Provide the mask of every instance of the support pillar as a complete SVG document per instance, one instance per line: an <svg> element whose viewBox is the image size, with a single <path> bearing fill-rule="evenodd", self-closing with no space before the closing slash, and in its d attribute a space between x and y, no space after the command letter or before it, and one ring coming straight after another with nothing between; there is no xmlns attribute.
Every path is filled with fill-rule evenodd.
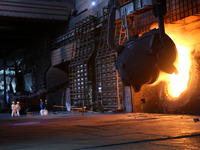
<svg viewBox="0 0 200 150"><path fill-rule="evenodd" d="M4 99L5 105L7 105L6 96L6 58L4 58Z"/></svg>

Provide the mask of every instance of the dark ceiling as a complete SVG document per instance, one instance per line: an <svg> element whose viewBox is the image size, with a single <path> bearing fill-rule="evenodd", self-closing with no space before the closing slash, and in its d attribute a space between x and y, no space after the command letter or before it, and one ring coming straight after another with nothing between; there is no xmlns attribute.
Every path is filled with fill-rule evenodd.
<svg viewBox="0 0 200 150"><path fill-rule="evenodd" d="M22 49L28 45L35 40L41 37L47 35L49 35L54 36L52 35L56 33L62 28L64 28L65 24L65 22L57 21L38 20L28 19L24 19L0 18L0 58L3 58L11 54L17 50Z"/></svg>

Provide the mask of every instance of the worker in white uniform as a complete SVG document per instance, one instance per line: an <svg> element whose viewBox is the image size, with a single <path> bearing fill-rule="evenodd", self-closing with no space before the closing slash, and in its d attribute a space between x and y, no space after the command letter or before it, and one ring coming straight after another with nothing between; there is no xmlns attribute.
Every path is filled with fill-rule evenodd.
<svg viewBox="0 0 200 150"><path fill-rule="evenodd" d="M17 112L17 116L20 116L20 112L21 108L19 102L17 102L16 107Z"/></svg>
<svg viewBox="0 0 200 150"><path fill-rule="evenodd" d="M13 115L16 116L16 106L14 101L13 100L11 107L12 110L11 117L13 117Z"/></svg>

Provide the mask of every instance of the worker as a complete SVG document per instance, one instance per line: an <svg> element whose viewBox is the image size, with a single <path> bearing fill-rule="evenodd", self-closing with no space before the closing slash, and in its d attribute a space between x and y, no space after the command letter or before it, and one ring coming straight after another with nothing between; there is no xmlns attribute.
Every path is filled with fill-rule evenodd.
<svg viewBox="0 0 200 150"><path fill-rule="evenodd" d="M48 115L48 104L46 99L45 101L45 109L43 115Z"/></svg>
<svg viewBox="0 0 200 150"><path fill-rule="evenodd" d="M48 107L47 109L48 105L47 100L45 100L45 108L47 111Z"/></svg>
<svg viewBox="0 0 200 150"><path fill-rule="evenodd" d="M44 100L40 99L40 108L42 111L43 107L43 101Z"/></svg>
<svg viewBox="0 0 200 150"><path fill-rule="evenodd" d="M20 116L20 112L21 108L19 102L19 100L16 105L17 115L18 116Z"/></svg>
<svg viewBox="0 0 200 150"><path fill-rule="evenodd" d="M40 113L42 117L43 115L43 101L44 100L40 99Z"/></svg>
<svg viewBox="0 0 200 150"><path fill-rule="evenodd" d="M13 115L16 116L16 106L14 101L13 100L11 107L12 110L11 117L13 117Z"/></svg>

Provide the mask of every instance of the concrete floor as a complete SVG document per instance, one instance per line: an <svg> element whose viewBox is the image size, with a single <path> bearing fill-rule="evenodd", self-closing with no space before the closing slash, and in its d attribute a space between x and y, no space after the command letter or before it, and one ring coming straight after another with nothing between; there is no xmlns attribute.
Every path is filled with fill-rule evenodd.
<svg viewBox="0 0 200 150"><path fill-rule="evenodd" d="M8 114L0 114L0 149L3 150L68 150L88 149L93 150L108 150L112 149L119 150L121 149L126 150L159 150L163 149L172 150L187 150L196 150L200 149L200 122L195 123L193 119L200 116L176 115L150 114L139 113L133 114L87 114L83 116L80 114L73 115L60 113L56 115L41 116L37 115L31 116L23 116L11 118Z"/></svg>

